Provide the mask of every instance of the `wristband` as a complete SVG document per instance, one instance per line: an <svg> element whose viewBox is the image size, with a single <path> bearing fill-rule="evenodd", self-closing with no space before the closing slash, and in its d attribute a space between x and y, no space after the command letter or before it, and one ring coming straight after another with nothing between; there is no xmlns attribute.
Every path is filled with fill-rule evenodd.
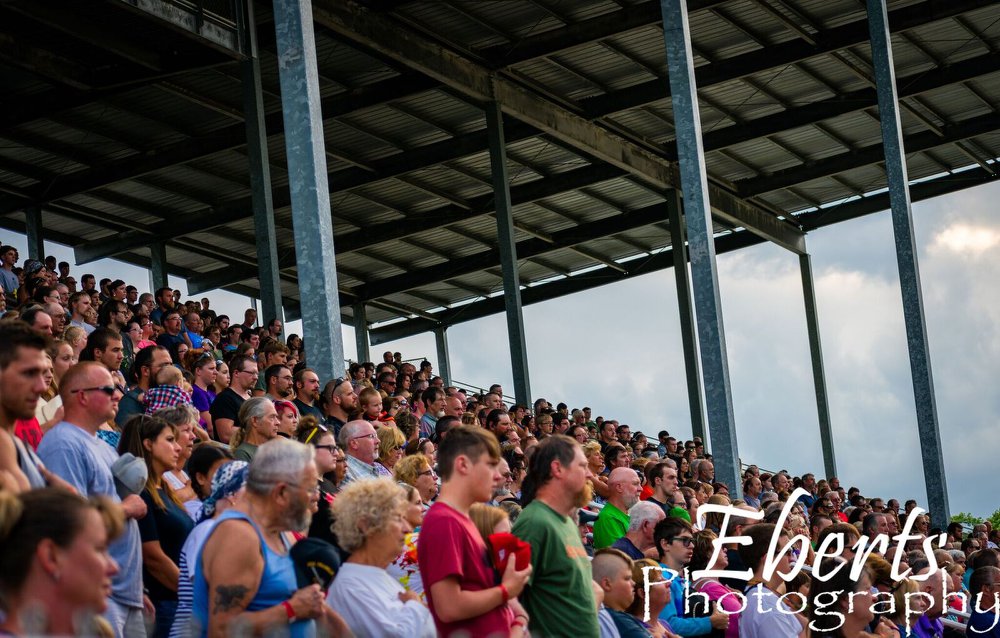
<svg viewBox="0 0 1000 638"><path fill-rule="evenodd" d="M507 589L502 582L499 586L502 596L502 602L505 603L509 602L510 597L509 593Z"/></svg>
<svg viewBox="0 0 1000 638"><path fill-rule="evenodd" d="M290 624L296 621L296 615L294 610L291 604L287 600L281 602L281 604L285 610L287 616L287 620L289 624Z"/></svg>

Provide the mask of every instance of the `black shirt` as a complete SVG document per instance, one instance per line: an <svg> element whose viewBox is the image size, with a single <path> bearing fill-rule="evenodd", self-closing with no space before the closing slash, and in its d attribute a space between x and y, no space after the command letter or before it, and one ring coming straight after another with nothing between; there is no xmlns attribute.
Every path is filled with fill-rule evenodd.
<svg viewBox="0 0 1000 638"><path fill-rule="evenodd" d="M324 419L324 416L321 410L314 405L312 406L308 405L297 398L292 400L299 412L300 418L307 415L314 415L319 423L323 423Z"/></svg>
<svg viewBox="0 0 1000 638"><path fill-rule="evenodd" d="M238 414L242 404L246 401L246 397L239 394L230 388L227 388L216 397L212 404L209 411L212 418L213 422L219 419L228 419L233 421L235 426L239 424ZM212 436L218 440L217 435L213 431ZM227 440L222 443L228 443Z"/></svg>
<svg viewBox="0 0 1000 638"><path fill-rule="evenodd" d="M183 507L179 506L170 499L164 488L160 488L157 493L165 506L162 510L154 502L148 488L140 494L147 507L147 515L137 521L142 543L158 541L164 553L175 564L179 564L181 550L190 532L194 528L194 523ZM152 601L177 600L177 593L163 585L143 567L143 580Z"/></svg>

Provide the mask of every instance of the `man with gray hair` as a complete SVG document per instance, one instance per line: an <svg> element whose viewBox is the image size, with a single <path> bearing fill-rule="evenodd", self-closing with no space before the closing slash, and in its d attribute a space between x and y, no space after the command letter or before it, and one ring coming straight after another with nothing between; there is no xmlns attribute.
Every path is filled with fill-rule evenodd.
<svg viewBox="0 0 1000 638"><path fill-rule="evenodd" d="M347 423L341 428L338 442L341 448L345 451L347 468L345 475L340 485L341 488L353 481L374 479L380 477L374 464L377 456L378 440L375 430L370 422L363 420L355 420Z"/></svg>
<svg viewBox="0 0 1000 638"><path fill-rule="evenodd" d="M206 540L195 573L192 617L209 636L228 636L236 627L265 635L287 625L290 636L311 636L317 633L316 620L343 622L326 604L318 583L299 588L295 576L295 567L282 534L288 531L304 531L308 529L312 510L318 502L318 473L314 460L314 448L294 441L278 438L261 445L248 470L246 486L246 508L232 508L221 514Z"/></svg>
<svg viewBox="0 0 1000 638"><path fill-rule="evenodd" d="M654 528L659 521L665 519L665 513L658 505L649 501L641 501L632 506L628 511L629 519L629 526L626 534L613 543L611 547L622 551L633 560L637 560L647 557L654 557L657 553L653 537ZM647 552L651 552L652 556L647 556Z"/></svg>

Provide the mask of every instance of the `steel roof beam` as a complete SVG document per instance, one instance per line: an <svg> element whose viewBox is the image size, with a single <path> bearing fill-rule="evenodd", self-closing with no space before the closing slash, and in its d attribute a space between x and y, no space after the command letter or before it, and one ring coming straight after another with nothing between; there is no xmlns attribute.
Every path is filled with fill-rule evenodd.
<svg viewBox="0 0 1000 638"><path fill-rule="evenodd" d="M526 61L547 56L652 25L658 25L663 21L658 0L649 0L565 26L525 37L512 44L495 45L478 51L478 57L486 62L487 66L496 69L507 67ZM693 12L723 4L726 0L688 0L688 11Z"/></svg>
<svg viewBox="0 0 1000 638"><path fill-rule="evenodd" d="M867 21L862 13L860 20L816 34L817 46L799 39L773 45L753 52L700 67L695 70L697 85L702 89L771 69L781 67L852 46L867 43L869 38ZM587 117L594 119L669 98L669 87L665 81L657 79L604 95L581 100L581 106ZM928 1L891 11L889 17L894 33L940 20L952 18L976 9L994 5L994 0L952 0L946 2Z"/></svg>
<svg viewBox="0 0 1000 638"><path fill-rule="evenodd" d="M663 270L673 266L672 251L666 250L646 259L638 259L633 267L629 261L622 265L631 266L626 274L606 267L546 284L528 287L521 291L523 305L542 302L624 280L633 277ZM491 297L433 314L436 320L414 319L374 328L370 332L371 344L376 345L427 332L440 325L448 326L496 314L503 311L502 297ZM797 219L808 231L862 216L887 210L889 203L887 194L883 193L842 205L798 215ZM996 176L978 167L959 174L910 185L912 201L920 201L998 180ZM759 244L766 240L747 232L737 232L715 238L716 253L723 253Z"/></svg>
<svg viewBox="0 0 1000 638"><path fill-rule="evenodd" d="M503 77L407 30L392 21L371 14L352 2L325 0L314 5L314 20L343 38L442 82L473 100L484 102L495 100L506 114L540 130L577 151L628 172L661 192L674 187L676 166L666 159L629 140L622 138ZM709 185L713 208L723 219L730 220L796 253L805 253L804 235L794 226L747 202L736 202L733 194L718 186Z"/></svg>
<svg viewBox="0 0 1000 638"><path fill-rule="evenodd" d="M731 126L704 134L704 147L706 152L719 150L745 142L805 126L813 125L817 122L877 106L875 88L866 88L747 121L744 126ZM953 84L959 83L1000 70L1000 53L985 55L959 62L947 67L899 78L899 98L908 97ZM675 146L672 142L666 145L665 153L671 157L676 155Z"/></svg>
<svg viewBox="0 0 1000 638"><path fill-rule="evenodd" d="M884 161L882 144L876 144L851 152L847 152L788 169L777 171L769 175L742 180L735 184L740 195L748 198L850 170ZM1000 129L1000 114L994 113L947 125L943 129L944 137L938 136L935 132L923 131L905 136L904 140L907 153L914 153L961 141Z"/></svg>
<svg viewBox="0 0 1000 638"><path fill-rule="evenodd" d="M469 200L470 208L448 205L430 210L404 218L371 225L336 237L338 255L367 248L376 244L411 236L435 227L440 227L491 213L494 209L493 194L489 193ZM511 198L515 206L623 176L624 171L605 165L592 165L561 173L551 178L533 181L511 188ZM240 268L235 266L218 269L197 275L189 283L189 294L198 294L202 291L219 287L230 281L238 281L255 275L249 274L252 268ZM279 259L279 269L291 268L296 265L292 256ZM189 227L185 224L180 230L189 232ZM147 234L145 241L153 241Z"/></svg>

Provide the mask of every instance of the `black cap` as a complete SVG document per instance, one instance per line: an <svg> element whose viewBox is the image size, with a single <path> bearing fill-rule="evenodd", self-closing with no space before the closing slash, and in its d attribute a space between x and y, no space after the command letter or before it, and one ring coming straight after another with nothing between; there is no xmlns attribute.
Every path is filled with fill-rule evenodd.
<svg viewBox="0 0 1000 638"><path fill-rule="evenodd" d="M328 542L317 538L304 538L297 542L291 549L289 554L295 567L298 588L302 588L314 584L319 584L324 591L328 589L335 577L342 562L338 549Z"/></svg>

